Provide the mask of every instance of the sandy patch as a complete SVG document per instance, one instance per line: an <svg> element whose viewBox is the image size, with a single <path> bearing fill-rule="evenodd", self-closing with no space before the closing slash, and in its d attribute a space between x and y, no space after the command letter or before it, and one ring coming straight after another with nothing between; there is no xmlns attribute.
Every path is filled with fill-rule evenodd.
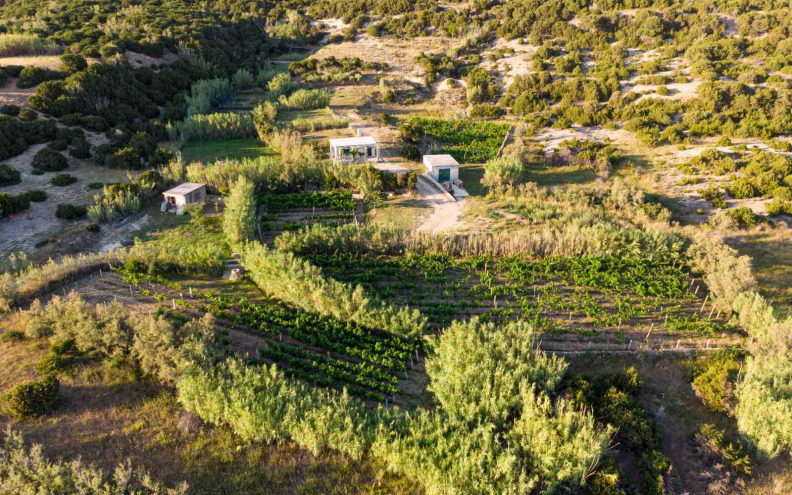
<svg viewBox="0 0 792 495"><path fill-rule="evenodd" d="M68 203L86 206L99 191L87 188L87 184L93 182L120 182L126 180L126 171L101 167L87 161L75 160L69 156L70 167L64 171L78 178L78 183L65 187L54 187L49 182L56 173L46 173L42 175L32 175L31 159L46 144L38 144L31 147L23 153L2 162L20 171L22 180L19 184L0 188L0 192L11 194L18 194L33 190L44 190L49 198L45 201L40 203L31 203L30 209L0 221L0 256L20 251L31 252L37 242L55 236L74 223L56 218L55 209L57 204ZM94 135L91 139L96 142L100 139Z"/></svg>
<svg viewBox="0 0 792 495"><path fill-rule="evenodd" d="M20 89L16 87L16 79L9 79L6 83L4 87L0 88L0 105L15 105L21 107L27 107L27 99L36 92L36 87L32 88Z"/></svg>
<svg viewBox="0 0 792 495"><path fill-rule="evenodd" d="M417 190L426 204L432 207L431 213L426 217L417 229L434 233L458 228L461 224L461 220L464 209L464 202L452 200L448 196L437 191L429 185L427 180L419 177Z"/></svg>
<svg viewBox="0 0 792 495"><path fill-rule="evenodd" d="M444 52L459 42L451 38L429 37L419 37L410 39L376 38L366 35L362 35L353 42L345 42L324 46L314 53L310 58L322 59L332 56L337 58L350 57L357 57L364 61L379 63L385 62L390 66L389 75L394 76L400 76L408 80L422 84L425 70L416 60L421 52Z"/></svg>
<svg viewBox="0 0 792 495"><path fill-rule="evenodd" d="M488 50L482 54L485 60L480 65L481 67L494 72L496 76L505 89L512 84L516 76L522 76L532 72L532 66L531 57L536 51L538 47L529 45L521 44L519 39L509 40L498 38L492 49ZM493 61L486 57L495 50L509 48L515 50L515 53Z"/></svg>
<svg viewBox="0 0 792 495"><path fill-rule="evenodd" d="M330 36L337 34L341 34L343 30L350 26L341 19L333 18L327 18L311 22L315 26L320 25L320 24L324 26L324 30L329 34L325 38L325 40Z"/></svg>
<svg viewBox="0 0 792 495"><path fill-rule="evenodd" d="M161 57L152 57L144 54L127 51L124 56L133 68L146 67L150 67L154 65L159 65L161 64L170 65L177 61L179 57L175 54L169 52Z"/></svg>
<svg viewBox="0 0 792 495"><path fill-rule="evenodd" d="M535 142L542 144L546 150L553 149L557 149L563 141L575 138L587 140L592 140L604 142L608 139L616 145L629 146L634 145L636 141L633 133L622 129L614 130L609 130L602 127L575 127L567 129L549 129L538 133L531 138Z"/></svg>
<svg viewBox="0 0 792 495"><path fill-rule="evenodd" d="M0 58L0 66L18 65L19 66L34 66L54 70L58 70L61 66L60 55L44 55L40 56L10 57L4 57Z"/></svg>

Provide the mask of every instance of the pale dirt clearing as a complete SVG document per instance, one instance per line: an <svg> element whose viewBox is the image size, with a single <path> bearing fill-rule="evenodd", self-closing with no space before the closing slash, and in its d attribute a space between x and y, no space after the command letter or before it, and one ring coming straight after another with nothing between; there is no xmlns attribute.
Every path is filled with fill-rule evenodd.
<svg viewBox="0 0 792 495"><path fill-rule="evenodd" d="M557 149L563 141L576 138L586 140L592 140L604 142L608 139L615 144L620 146L631 147L636 145L636 140L633 133L622 129L614 130L605 129L604 127L581 127L583 126L564 129L550 129L537 133L531 138L534 142L542 144L546 150L553 149Z"/></svg>
<svg viewBox="0 0 792 495"><path fill-rule="evenodd" d="M34 66L54 70L58 70L61 66L60 55L41 55L39 56L27 56L5 57L0 58L0 66L8 66L12 65L25 66Z"/></svg>
<svg viewBox="0 0 792 495"><path fill-rule="evenodd" d="M432 210L428 217L423 220L418 230L436 233L442 231L452 230L461 226L461 220L464 209L464 202L452 200L447 195L437 191L424 179L419 178L418 185L418 191L425 203L432 207Z"/></svg>
<svg viewBox="0 0 792 495"><path fill-rule="evenodd" d="M47 145L40 144L32 146L22 154L1 162L21 171L21 183L0 188L0 192L11 194L18 194L33 190L44 190L49 198L42 203L31 203L31 208L0 221L0 255L4 256L14 252L22 251L30 253L37 242L55 236L75 222L55 218L56 205L62 203L81 205L88 205L95 194L100 194L101 190L88 189L87 184L93 182L101 182L105 183L126 181L126 171L98 166L88 161L75 160L67 155L70 165L63 173L68 173L78 178L78 182L67 187L54 187L49 182L56 173L51 172L40 175L33 175L31 163L33 156ZM95 136L87 136L93 142L99 141Z"/></svg>
<svg viewBox="0 0 792 495"><path fill-rule="evenodd" d="M390 67L389 74L401 76L405 79L422 83L425 70L416 60L421 52L444 52L458 43L456 39L433 37L420 37L409 39L376 38L361 34L356 41L325 45L313 54L309 58L322 59L332 56L337 58L350 57L357 57L364 61L379 63L386 62Z"/></svg>
<svg viewBox="0 0 792 495"><path fill-rule="evenodd" d="M9 78L5 85L0 90L0 105L15 105L23 108L28 106L27 101L29 97L35 93L36 88L19 89L16 85L16 79Z"/></svg>
<svg viewBox="0 0 792 495"><path fill-rule="evenodd" d="M532 72L532 66L531 57L539 47L529 45L521 44L519 39L509 40L498 38L492 49L488 50L482 54L485 59L480 65L482 68L495 71L497 78L505 89L511 85L516 76L523 76ZM505 49L508 48L512 49L516 52L494 61L489 59L488 55L499 49Z"/></svg>

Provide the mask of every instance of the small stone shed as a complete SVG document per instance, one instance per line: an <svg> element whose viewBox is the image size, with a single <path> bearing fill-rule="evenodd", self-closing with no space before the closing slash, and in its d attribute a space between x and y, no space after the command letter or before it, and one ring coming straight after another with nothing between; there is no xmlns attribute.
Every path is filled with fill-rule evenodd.
<svg viewBox="0 0 792 495"><path fill-rule="evenodd" d="M357 136L359 137L341 138L330 139L331 158L336 161L344 163L358 162L374 162L379 161L380 153L378 145L374 137L370 136Z"/></svg>
<svg viewBox="0 0 792 495"><path fill-rule="evenodd" d="M435 155L423 155L423 162L426 167L428 174L438 182L443 183L453 182L459 179L459 164L450 154L437 154Z"/></svg>
<svg viewBox="0 0 792 495"><path fill-rule="evenodd" d="M178 215L184 205L194 203L201 203L206 201L206 185L197 183L184 183L163 193L164 198L167 210L163 209L163 211L175 211Z"/></svg>

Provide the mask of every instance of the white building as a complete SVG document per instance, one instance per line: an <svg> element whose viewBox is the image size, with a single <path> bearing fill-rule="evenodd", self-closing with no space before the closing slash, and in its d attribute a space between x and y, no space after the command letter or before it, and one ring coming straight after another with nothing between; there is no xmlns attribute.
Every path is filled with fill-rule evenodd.
<svg viewBox="0 0 792 495"><path fill-rule="evenodd" d="M427 173L439 183L447 183L456 181L459 177L459 164L450 154L439 154L437 155L423 155L423 162L427 169Z"/></svg>
<svg viewBox="0 0 792 495"><path fill-rule="evenodd" d="M206 188L204 184L194 183L184 183L163 193L165 200L162 211L174 211L178 214L181 214L181 207L187 204L194 203L201 203L206 201Z"/></svg>
<svg viewBox="0 0 792 495"><path fill-rule="evenodd" d="M379 148L375 139L371 136L361 136L357 137L330 139L331 157L333 160L345 163L358 162L375 162L380 160Z"/></svg>

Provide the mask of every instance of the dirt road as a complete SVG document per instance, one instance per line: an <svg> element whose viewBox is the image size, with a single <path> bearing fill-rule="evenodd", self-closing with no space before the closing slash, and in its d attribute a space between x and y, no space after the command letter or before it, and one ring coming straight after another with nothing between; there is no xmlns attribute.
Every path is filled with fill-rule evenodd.
<svg viewBox="0 0 792 495"><path fill-rule="evenodd" d="M421 178L418 182L418 191L425 203L432 207L432 211L429 215L417 229L434 233L457 228L461 225L461 219L464 207L464 201L456 201L432 187L429 182Z"/></svg>

